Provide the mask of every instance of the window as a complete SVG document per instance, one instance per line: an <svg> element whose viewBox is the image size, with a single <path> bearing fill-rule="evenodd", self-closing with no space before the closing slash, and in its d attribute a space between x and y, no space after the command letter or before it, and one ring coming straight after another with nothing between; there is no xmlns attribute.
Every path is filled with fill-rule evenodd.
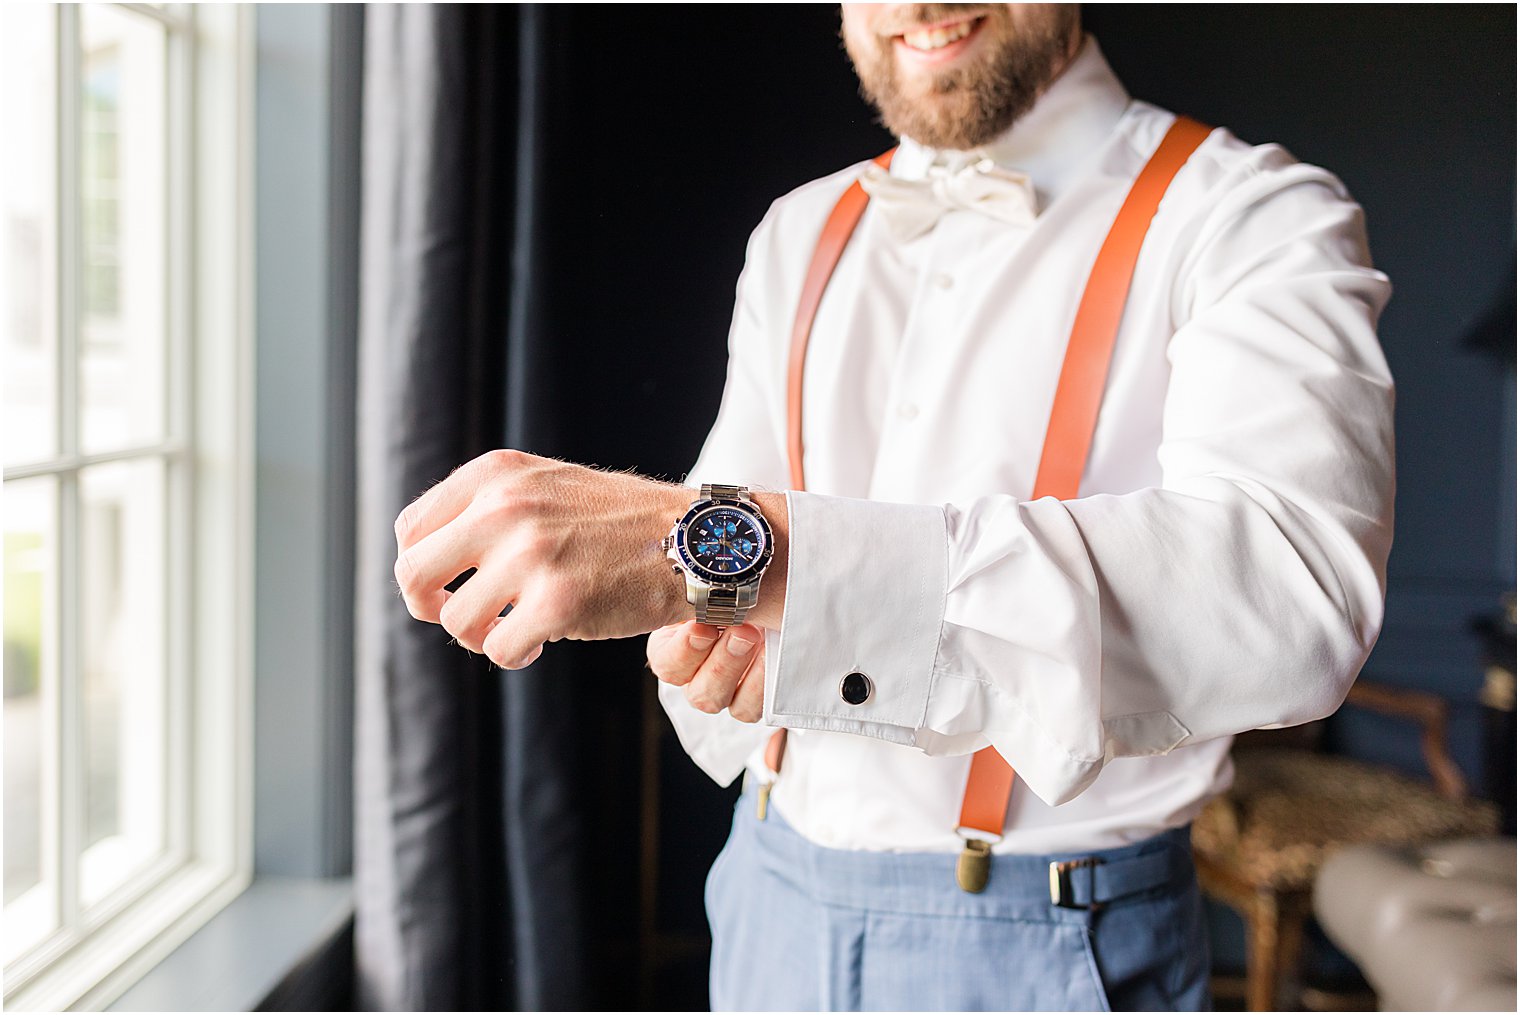
<svg viewBox="0 0 1520 1015"><path fill-rule="evenodd" d="M240 8L164 4L24 5L0 6L0 132L8 147L0 174L0 389L4 470L4 874L3 949L6 1006L50 1009L102 1006L246 883L248 866L247 657L249 483L246 302L247 14Z"/></svg>

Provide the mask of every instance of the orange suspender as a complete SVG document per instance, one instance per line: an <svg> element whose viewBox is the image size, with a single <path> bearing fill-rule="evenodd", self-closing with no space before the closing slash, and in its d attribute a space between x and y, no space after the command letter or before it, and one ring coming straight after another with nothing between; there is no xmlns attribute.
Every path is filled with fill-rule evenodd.
<svg viewBox="0 0 1520 1015"><path fill-rule="evenodd" d="M1187 118L1178 117L1134 182L1097 256L1079 305L1056 389L1032 498L1076 499L1090 447L1119 325L1136 263L1146 232L1173 177L1212 129ZM857 181L846 190L827 220L806 275L793 329L788 374L788 449L793 489L804 490L802 431L802 381L807 345L821 297L869 199ZM973 755L959 822L963 834L978 830L994 840L1001 838L1015 774L1011 766L990 746ZM778 771L787 733L784 728L773 733L765 755L772 771ZM895 148L874 160L885 169L890 165Z"/></svg>
<svg viewBox="0 0 1520 1015"><path fill-rule="evenodd" d="M869 198L857 180L843 194L828 217L804 279L792 333L788 374L788 451L792 489L804 490L802 430L802 394L805 357L813 323L825 289L841 256L867 205ZM897 149L893 148L872 160L882 168L887 170Z"/></svg>

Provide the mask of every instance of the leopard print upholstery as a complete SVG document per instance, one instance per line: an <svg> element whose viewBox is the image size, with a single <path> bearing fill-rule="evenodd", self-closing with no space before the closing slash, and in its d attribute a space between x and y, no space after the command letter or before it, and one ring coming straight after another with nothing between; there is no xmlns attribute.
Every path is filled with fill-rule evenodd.
<svg viewBox="0 0 1520 1015"><path fill-rule="evenodd" d="M1492 804L1473 800L1453 801L1442 798L1429 786L1386 769L1346 758L1299 749L1255 748L1235 751L1236 780L1230 790L1210 803L1194 822L1192 840L1195 851L1229 868L1258 888L1279 891L1309 890L1325 856L1341 847L1354 844L1406 845L1442 838L1495 833L1498 813Z"/></svg>

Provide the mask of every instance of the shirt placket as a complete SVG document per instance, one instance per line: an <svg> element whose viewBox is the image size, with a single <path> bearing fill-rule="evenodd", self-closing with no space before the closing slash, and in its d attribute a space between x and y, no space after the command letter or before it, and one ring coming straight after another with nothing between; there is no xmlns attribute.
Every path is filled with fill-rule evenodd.
<svg viewBox="0 0 1520 1015"><path fill-rule="evenodd" d="M976 245L976 222L968 221L974 213L948 213L918 242L923 248L914 281L915 288L890 379L870 488L871 499L914 502L920 499L914 472L923 455L930 452L936 416L953 392L940 390L935 379L943 372L930 364L933 358L947 355L946 343L958 341L962 317L957 300L962 274L969 266L967 251Z"/></svg>

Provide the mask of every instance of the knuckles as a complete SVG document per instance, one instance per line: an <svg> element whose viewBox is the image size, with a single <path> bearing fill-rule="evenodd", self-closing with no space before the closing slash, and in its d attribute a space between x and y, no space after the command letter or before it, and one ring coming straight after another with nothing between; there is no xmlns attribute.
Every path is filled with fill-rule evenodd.
<svg viewBox="0 0 1520 1015"><path fill-rule="evenodd" d="M403 554L398 557L393 570L399 593L409 613L414 619L428 621L434 620L420 611L417 604L421 594L425 591L419 578L415 558L410 554Z"/></svg>
<svg viewBox="0 0 1520 1015"><path fill-rule="evenodd" d="M622 553L612 566L622 567L626 556L615 539L585 538L613 508L632 495L629 479L503 447L490 451L463 465L442 482L453 485L440 496L423 497L404 507L393 523L399 547L393 570L396 584L413 617L439 623L470 649L486 652L496 664L512 669L529 663L535 653L503 632L491 641L495 626L469 612L465 603L444 594L438 583L444 572L492 568L519 577L512 593L534 600L535 630L553 632L555 636L589 640L620 635L647 613L663 616L668 590L646 596L650 582L637 575L617 586L617 595L609 593L586 575L605 571L607 552ZM672 644L664 653L650 653L650 668L661 681L678 685L690 682L701 660L687 661ZM704 711L721 711L728 703L707 702ZM650 610L640 610L641 596L652 600ZM727 669L726 657L717 665Z"/></svg>
<svg viewBox="0 0 1520 1015"><path fill-rule="evenodd" d="M473 483L478 491L477 500L488 487L494 487L500 508L509 509L514 500L513 491L521 475L528 470L535 456L513 449L494 449L455 469L443 483ZM398 543L404 546L410 542L418 526L421 497L402 509L392 526Z"/></svg>
<svg viewBox="0 0 1520 1015"><path fill-rule="evenodd" d="M535 611L544 626L555 631L565 631L574 626L574 622L580 611L579 597L575 594L574 587L562 582L546 583L535 591Z"/></svg>
<svg viewBox="0 0 1520 1015"><path fill-rule="evenodd" d="M487 649L485 653L492 663L503 669L510 670L516 670L525 668L538 659L542 652L544 647L541 643L524 652L517 648L505 648L499 647Z"/></svg>
<svg viewBox="0 0 1520 1015"><path fill-rule="evenodd" d="M556 522L550 515L556 509L552 499L521 488L512 483L498 483L478 493L463 521L481 531L481 540L488 540L490 533L509 534L513 554L531 566L555 560L559 556L562 542Z"/></svg>
<svg viewBox="0 0 1520 1015"><path fill-rule="evenodd" d="M536 518L531 516L522 519L518 524L514 539L517 552L527 561L536 564L554 559L557 555L558 541L545 525Z"/></svg>
<svg viewBox="0 0 1520 1015"><path fill-rule="evenodd" d="M511 644L508 638L501 637L497 632L508 633L499 627L492 635L488 635L482 647L482 652L494 664L503 669L509 669L521 653L520 647Z"/></svg>
<svg viewBox="0 0 1520 1015"><path fill-rule="evenodd" d="M393 568L393 574L398 587L404 595L415 591L418 584L418 579L416 562L411 553L402 553L397 558Z"/></svg>
<svg viewBox="0 0 1520 1015"><path fill-rule="evenodd" d="M474 646L478 644L478 639L469 638L473 630L470 622L472 618L466 614L467 603L457 594L444 602L439 612L439 624L462 644L474 651Z"/></svg>
<svg viewBox="0 0 1520 1015"><path fill-rule="evenodd" d="M409 541L410 535L416 524L417 502L413 501L404 508L398 515L393 526L395 535L398 542L404 545Z"/></svg>
<svg viewBox="0 0 1520 1015"><path fill-rule="evenodd" d="M522 468L532 456L516 449L500 448L488 452L481 456L481 460L493 472L513 471Z"/></svg>
<svg viewBox="0 0 1520 1015"><path fill-rule="evenodd" d="M739 694L750 664L761 665L752 656L733 658L713 650L704 653L688 650L682 633L661 641L651 641L646 650L647 666L660 682L682 687L688 706L707 714L718 714L726 709L737 720L750 725L763 719L760 703Z"/></svg>
<svg viewBox="0 0 1520 1015"><path fill-rule="evenodd" d="M650 658L649 667L656 678L662 682L674 686L684 686L690 683L692 675L689 671L673 667L663 660L659 661Z"/></svg>
<svg viewBox="0 0 1520 1015"><path fill-rule="evenodd" d="M684 625L679 630L667 637L657 638L658 631L651 635L646 647L646 658L649 669L662 682L676 686L689 685L706 656L688 648Z"/></svg>
<svg viewBox="0 0 1520 1015"><path fill-rule="evenodd" d="M688 703L697 710L708 714L716 714L722 711L727 704L726 702L719 702L703 690L695 683L688 683L685 688L685 692Z"/></svg>
<svg viewBox="0 0 1520 1015"><path fill-rule="evenodd" d="M499 524L513 517L518 511L519 495L511 482L498 481L482 489L475 497L471 506L472 511L491 523Z"/></svg>
<svg viewBox="0 0 1520 1015"><path fill-rule="evenodd" d="M488 636L482 646L482 653L495 665L506 670L506 664L509 660L505 660L505 655L500 641Z"/></svg>

